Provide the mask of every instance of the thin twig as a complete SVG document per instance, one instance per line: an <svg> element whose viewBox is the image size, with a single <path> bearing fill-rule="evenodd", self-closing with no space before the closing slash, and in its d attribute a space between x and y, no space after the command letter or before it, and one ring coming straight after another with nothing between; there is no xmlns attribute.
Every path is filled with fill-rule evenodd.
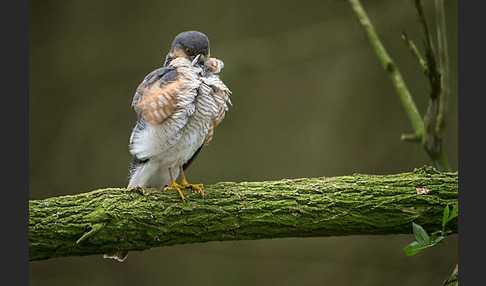
<svg viewBox="0 0 486 286"><path fill-rule="evenodd" d="M440 92L440 73L438 72L437 59L433 42L432 42L428 26L423 8L420 0L415 0L415 5L418 13L420 26L424 37L425 55L427 63L429 70L429 81L431 85L432 90L430 94L433 99L436 95L437 97Z"/></svg>
<svg viewBox="0 0 486 286"><path fill-rule="evenodd" d="M439 71L442 75L441 80L441 89L439 111L438 110L436 133L438 134L442 134L446 124L446 118L448 107L448 101L450 92L449 83L449 59L448 54L445 19L444 2L443 0L435 0L436 12L436 18L437 30L438 44L439 66Z"/></svg>
<svg viewBox="0 0 486 286"><path fill-rule="evenodd" d="M417 60L422 69L423 72L428 78L429 74L429 69L427 63L423 58L417 48L413 41L410 39L408 37L404 31L402 31L402 39L406 42L408 47L412 54Z"/></svg>

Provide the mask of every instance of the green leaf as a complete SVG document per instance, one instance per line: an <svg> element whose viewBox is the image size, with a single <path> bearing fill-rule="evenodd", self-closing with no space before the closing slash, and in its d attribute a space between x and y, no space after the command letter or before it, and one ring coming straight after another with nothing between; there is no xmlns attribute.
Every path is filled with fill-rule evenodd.
<svg viewBox="0 0 486 286"><path fill-rule="evenodd" d="M450 220L458 216L458 204L456 204L453 208L453 209L449 217L449 221Z"/></svg>
<svg viewBox="0 0 486 286"><path fill-rule="evenodd" d="M430 245L423 245L419 243L416 241L415 241L404 247L404 251L407 256L411 256L415 255L423 249L430 247Z"/></svg>
<svg viewBox="0 0 486 286"><path fill-rule="evenodd" d="M415 241L404 247L404 251L407 256L411 256L415 255L423 249L431 247L435 245L445 238L444 236L439 236L438 238L432 241L428 244L424 244L420 243L417 241Z"/></svg>
<svg viewBox="0 0 486 286"><path fill-rule="evenodd" d="M430 243L430 238L426 231L419 225L413 222L412 221L413 232L415 237L420 245L429 245Z"/></svg>
<svg viewBox="0 0 486 286"><path fill-rule="evenodd" d="M430 246L432 246L438 243L445 238L444 236L440 236L432 242Z"/></svg>
<svg viewBox="0 0 486 286"><path fill-rule="evenodd" d="M450 214L449 206L446 206L443 213L442 227L446 227L445 226L449 220L449 212Z"/></svg>
<svg viewBox="0 0 486 286"><path fill-rule="evenodd" d="M444 228L447 223L454 218L458 217L458 204L456 204L453 208L451 212L449 214L449 206L446 206L446 210L445 208L444 213L443 219L442 226ZM447 218L446 216L447 214Z"/></svg>
<svg viewBox="0 0 486 286"><path fill-rule="evenodd" d="M431 239L433 237L440 236L444 235L444 232L441 230L437 230L439 231L436 231L430 234Z"/></svg>
<svg viewBox="0 0 486 286"><path fill-rule="evenodd" d="M452 213L456 215L458 214L458 204L456 204L453 208Z"/></svg>
<svg viewBox="0 0 486 286"><path fill-rule="evenodd" d="M419 244L417 241L415 241L404 247L404 251L407 256L412 256L416 254L422 250L423 248Z"/></svg>

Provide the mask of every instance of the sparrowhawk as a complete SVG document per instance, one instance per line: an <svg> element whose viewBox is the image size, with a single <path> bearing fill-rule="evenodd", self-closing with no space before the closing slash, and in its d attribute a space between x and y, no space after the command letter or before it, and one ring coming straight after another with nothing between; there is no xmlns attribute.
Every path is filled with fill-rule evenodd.
<svg viewBox="0 0 486 286"><path fill-rule="evenodd" d="M202 188L203 184L189 184L184 175L184 171L191 163L203 147L210 143L216 126L222 121L228 108L227 104L231 104L229 96L231 92L221 80L218 75L224 65L222 61L210 56L210 46L208 37L203 33L196 31L185 31L176 36L161 68L155 70L147 75L137 89L132 102L132 106L135 110L137 115L137 121L130 138L129 149L133 157L130 167L130 177L128 187L157 188L177 191L182 199L187 201L181 190L190 189L196 190L205 198L205 194ZM126 258L128 251L118 251L110 254L104 254L104 258L112 258L122 261ZM181 175L181 183L177 184L175 180Z"/></svg>

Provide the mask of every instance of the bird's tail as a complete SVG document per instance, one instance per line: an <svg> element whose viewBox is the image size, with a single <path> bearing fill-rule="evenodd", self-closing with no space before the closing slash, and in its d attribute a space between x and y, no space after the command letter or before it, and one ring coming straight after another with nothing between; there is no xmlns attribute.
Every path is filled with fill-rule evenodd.
<svg viewBox="0 0 486 286"><path fill-rule="evenodd" d="M129 188L138 187L149 187L162 188L166 185L170 184L170 175L169 177L168 167L162 167L156 163L151 163L151 161L138 161L140 162L134 161L137 163L131 171L130 181L128 185ZM105 258L115 259L122 263L126 258L128 254L128 251L117 251L109 253L103 255L104 259ZM177 168L172 170L175 180L179 175L179 169Z"/></svg>
<svg viewBox="0 0 486 286"><path fill-rule="evenodd" d="M115 252L114 252L106 254L103 255L103 258L107 258L114 259L118 260L119 262L123 262L126 258L128 255L128 251L117 251Z"/></svg>

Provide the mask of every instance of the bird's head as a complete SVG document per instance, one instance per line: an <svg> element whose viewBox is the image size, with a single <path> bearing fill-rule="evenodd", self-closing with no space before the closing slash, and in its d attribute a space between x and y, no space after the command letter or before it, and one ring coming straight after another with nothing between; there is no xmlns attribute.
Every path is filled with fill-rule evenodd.
<svg viewBox="0 0 486 286"><path fill-rule="evenodd" d="M187 59L193 63L194 59L196 64L203 65L205 60L210 56L210 46L208 37L205 34L198 31L187 31L181 33L176 36L172 44L171 49L166 59L166 64L168 64L171 60L179 57L183 57Z"/></svg>

